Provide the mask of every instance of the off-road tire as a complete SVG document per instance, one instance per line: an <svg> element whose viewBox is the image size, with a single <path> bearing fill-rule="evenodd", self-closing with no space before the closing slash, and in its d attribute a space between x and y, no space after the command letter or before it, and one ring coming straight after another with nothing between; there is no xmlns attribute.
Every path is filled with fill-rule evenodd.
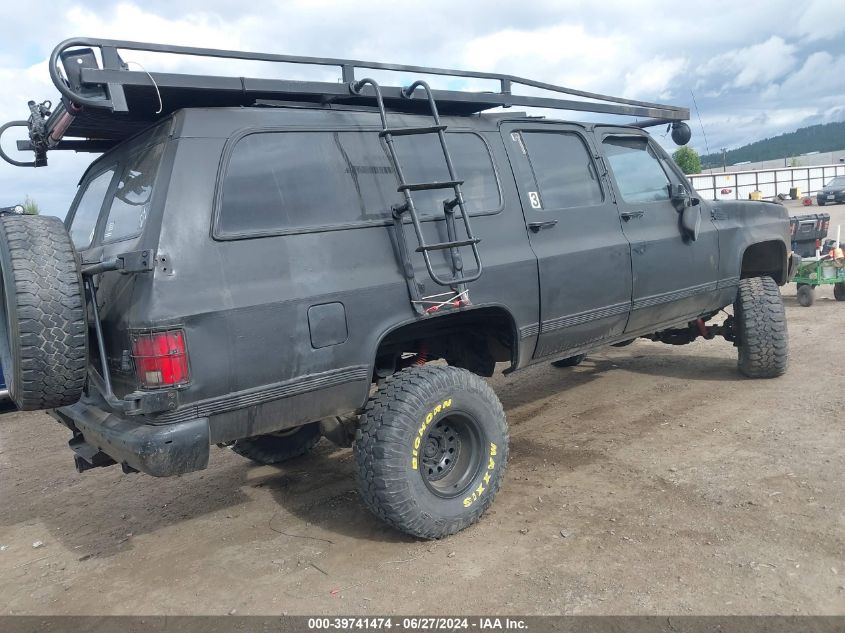
<svg viewBox="0 0 845 633"><path fill-rule="evenodd" d="M736 302L733 306L737 329L738 365L740 373L751 378L774 378L785 373L788 360L788 338L785 311L779 288L775 281L769 277L756 277L741 279Z"/></svg>
<svg viewBox="0 0 845 633"><path fill-rule="evenodd" d="M837 301L845 301L845 282L839 282L834 285L833 291L834 297Z"/></svg>
<svg viewBox="0 0 845 633"><path fill-rule="evenodd" d="M586 354L578 354L570 357L554 361L551 364L555 367L561 368L572 367L578 366L586 358Z"/></svg>
<svg viewBox="0 0 845 633"><path fill-rule="evenodd" d="M315 422L303 425L291 431L263 435L237 440L231 447L232 451L246 458L263 465L278 464L304 455L311 451L321 438L319 422Z"/></svg>
<svg viewBox="0 0 845 633"><path fill-rule="evenodd" d="M815 291L813 286L808 284L800 284L797 288L796 298L799 304L803 307L811 307L815 301Z"/></svg>
<svg viewBox="0 0 845 633"><path fill-rule="evenodd" d="M354 447L359 495L372 514L399 530L419 538L436 539L453 534L476 522L493 501L499 489L506 468L509 438L504 411L495 393L483 379L464 369L448 366L427 365L407 368L387 378L370 400L360 418L360 429ZM439 439L452 440L460 435L450 473L435 481L439 474L432 474L431 452L426 449ZM433 435L439 429L449 428L460 429L440 436Z"/></svg>
<svg viewBox="0 0 845 633"><path fill-rule="evenodd" d="M86 310L81 274L75 250L63 223L56 217L4 215L0 219L0 357L11 398L20 410L39 410L69 405L79 401L85 383L88 353Z"/></svg>

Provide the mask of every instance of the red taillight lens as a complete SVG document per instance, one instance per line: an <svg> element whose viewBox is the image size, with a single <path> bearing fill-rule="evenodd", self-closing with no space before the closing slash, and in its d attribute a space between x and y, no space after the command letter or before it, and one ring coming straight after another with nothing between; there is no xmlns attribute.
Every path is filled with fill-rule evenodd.
<svg viewBox="0 0 845 633"><path fill-rule="evenodd" d="M180 328L171 330L154 332L132 332L132 339L133 354L137 376L141 386L145 388L154 388L181 385L189 382L189 372L184 333Z"/></svg>

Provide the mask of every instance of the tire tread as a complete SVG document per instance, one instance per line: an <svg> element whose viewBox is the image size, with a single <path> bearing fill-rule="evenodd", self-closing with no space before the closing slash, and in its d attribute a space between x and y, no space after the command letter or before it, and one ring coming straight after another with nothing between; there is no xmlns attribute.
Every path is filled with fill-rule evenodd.
<svg viewBox="0 0 845 633"><path fill-rule="evenodd" d="M737 301L735 305L735 314L739 322L739 346L738 367L740 372L749 378L774 378L784 374L788 364L788 334L785 310L778 285L771 277L754 277L740 280Z"/></svg>
<svg viewBox="0 0 845 633"><path fill-rule="evenodd" d="M359 434L355 444L356 475L359 494L366 507L377 517L398 530L423 538L436 539L453 534L476 522L493 500L501 485L508 453L508 435L504 411L498 397L484 380L468 371L457 367L424 365L407 368L387 378L367 403L359 421ZM418 424L413 411L424 406L426 396L433 388L475 392L494 407L505 439L499 453L503 466L491 483L484 498L461 517L446 521L419 511L404 475L407 456L406 431Z"/></svg>
<svg viewBox="0 0 845 633"><path fill-rule="evenodd" d="M77 256L63 223L58 218L46 216L20 216L8 215L0 218L0 230L10 269L6 275L6 293L12 292L13 314L7 314L9 330L18 334L18 357L13 359L16 366L7 370L13 372L15 404L22 410L36 410L60 407L75 403L80 398L85 383L88 354L86 310ZM11 327L13 319L18 327Z"/></svg>

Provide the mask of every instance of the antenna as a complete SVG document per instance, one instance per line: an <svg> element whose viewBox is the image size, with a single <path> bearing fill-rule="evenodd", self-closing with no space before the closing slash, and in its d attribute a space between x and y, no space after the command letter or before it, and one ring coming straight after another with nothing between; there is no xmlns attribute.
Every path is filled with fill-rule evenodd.
<svg viewBox="0 0 845 633"><path fill-rule="evenodd" d="M708 156L710 153L709 146L700 113L694 93L691 88L690 91L694 105L701 129L705 144L706 149Z"/></svg>

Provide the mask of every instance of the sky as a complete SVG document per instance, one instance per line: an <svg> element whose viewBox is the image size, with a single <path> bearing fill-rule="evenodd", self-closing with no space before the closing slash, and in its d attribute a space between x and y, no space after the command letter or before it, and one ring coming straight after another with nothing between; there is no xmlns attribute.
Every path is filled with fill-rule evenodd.
<svg viewBox="0 0 845 633"><path fill-rule="evenodd" d="M351 58L506 73L590 91L690 107L693 148L701 153L734 147L811 124L845 120L845 0L710 0L696 4L656 0L534 0L487 2L443 0L356 0L264 0L258 3L229 0L145 0L141 2L78 0L29 11L23 3L3 2L0 11L0 122L28 118L27 100L57 100L57 92L48 78L47 59L55 44L74 35L301 55ZM0 207L32 197L46 214L64 216L75 191L78 180L93 155L54 151L45 168L16 168L0 161ZM148 71L199 71L201 65L129 52L123 58L141 63ZM278 70L227 65L221 69L236 75L265 77ZM675 148L662 127L652 132L669 151ZM13 153L15 136L10 133L2 145ZM583 114L556 113L560 118L583 119ZM488 86L469 84L460 88L484 89ZM300 79L305 69L290 70ZM318 69L309 76L325 79ZM698 105L700 121L693 104L692 93Z"/></svg>

